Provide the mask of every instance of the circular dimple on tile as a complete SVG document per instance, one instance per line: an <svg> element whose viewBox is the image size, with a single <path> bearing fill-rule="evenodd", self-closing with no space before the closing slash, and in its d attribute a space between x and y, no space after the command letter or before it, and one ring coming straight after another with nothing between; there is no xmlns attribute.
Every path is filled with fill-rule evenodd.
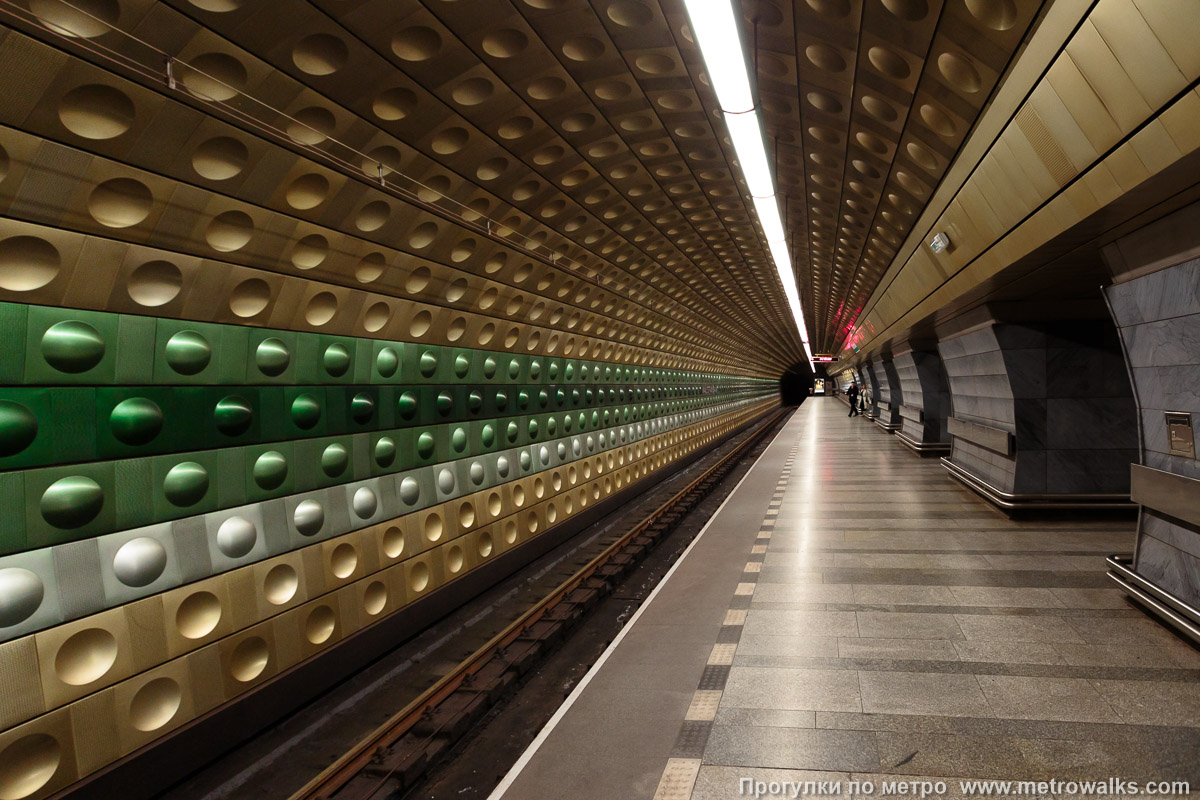
<svg viewBox="0 0 1200 800"><path fill-rule="evenodd" d="M873 117L885 123L890 123L896 120L898 117L896 110L888 103L882 99L873 95L863 95L861 102L865 110Z"/></svg>
<svg viewBox="0 0 1200 800"><path fill-rule="evenodd" d="M306 303L305 314L305 319L307 323L315 327L325 326L335 317L338 307L338 300L332 293L323 291L316 294Z"/></svg>
<svg viewBox="0 0 1200 800"><path fill-rule="evenodd" d="M16 567L0 568L0 627L9 627L17 625L32 616L41 605L45 594L45 588L39 576L32 571Z"/></svg>
<svg viewBox="0 0 1200 800"><path fill-rule="evenodd" d="M271 568L264 579L263 586L264 597L270 603L277 606L286 604L294 598L299 588L299 578L295 568L288 564L282 563Z"/></svg>
<svg viewBox="0 0 1200 800"><path fill-rule="evenodd" d="M938 56L937 61L938 69L949 84L963 92L970 94L978 92L982 86L982 79L979 73L971 62L965 58L955 53L945 52Z"/></svg>
<svg viewBox="0 0 1200 800"><path fill-rule="evenodd" d="M561 49L564 56L573 61L582 62L594 61L603 55L605 48L601 41L591 36L576 36L566 40L563 44Z"/></svg>
<svg viewBox="0 0 1200 800"><path fill-rule="evenodd" d="M327 446L323 451L320 459L323 472L329 477L338 477L344 472L349 463L349 455L346 447L338 442Z"/></svg>
<svg viewBox="0 0 1200 800"><path fill-rule="evenodd" d="M230 673L234 679L240 682L248 682L254 680L265 672L270 660L270 650L266 641L260 637L252 636L240 642L235 648L231 656L229 665Z"/></svg>
<svg viewBox="0 0 1200 800"><path fill-rule="evenodd" d="M104 226L117 229L135 226L145 220L149 215L153 205L153 197L148 187L139 181L129 178L116 178L104 182L95 187L88 198L88 212L94 220Z"/></svg>
<svg viewBox="0 0 1200 800"><path fill-rule="evenodd" d="M939 166L936 157L925 147L915 142L908 142L906 146L906 150L909 156L920 166L930 172L935 172Z"/></svg>
<svg viewBox="0 0 1200 800"><path fill-rule="evenodd" d="M197 8L215 13L227 13L236 10L242 6L244 0L189 0L190 3Z"/></svg>
<svg viewBox="0 0 1200 800"><path fill-rule="evenodd" d="M116 404L109 415L109 428L115 438L127 445L139 446L150 443L162 430L164 416L160 407L150 399L138 397L130 397Z"/></svg>
<svg viewBox="0 0 1200 800"><path fill-rule="evenodd" d="M265 310L271 300L271 289L264 279L257 278L250 278L239 283L231 293L229 301L229 308L237 316L243 318L253 317Z"/></svg>
<svg viewBox="0 0 1200 800"><path fill-rule="evenodd" d="M405 284L405 290L411 294L417 294L423 291L428 285L432 276L431 270L427 267L422 266L414 269L410 272Z"/></svg>
<svg viewBox="0 0 1200 800"><path fill-rule="evenodd" d="M162 576L162 572L167 569L167 549L158 541L147 536L140 536L124 543L113 557L113 573L119 581L129 587L138 589L148 586Z"/></svg>
<svg viewBox="0 0 1200 800"><path fill-rule="evenodd" d="M23 235L6 238L0 242L0 289L15 292L23 292L36 290L50 283L59 273L61 262L59 252L50 242L36 237Z"/></svg>
<svg viewBox="0 0 1200 800"><path fill-rule="evenodd" d="M857 159L852 161L852 165L857 172L871 180L878 180L881 176L879 170L867 162Z"/></svg>
<svg viewBox="0 0 1200 800"><path fill-rule="evenodd" d="M881 0L884 7L896 17L906 21L916 21L924 18L928 13L928 6L926 0Z"/></svg>
<svg viewBox="0 0 1200 800"><path fill-rule="evenodd" d="M805 55L811 64L827 72L841 72L847 67L846 62L842 55L831 47L821 44L811 44L805 48Z"/></svg>
<svg viewBox="0 0 1200 800"><path fill-rule="evenodd" d="M592 90L599 99L612 102L622 100L626 98L632 93L632 89L627 83L617 80L607 80L596 84Z"/></svg>
<svg viewBox="0 0 1200 800"><path fill-rule="evenodd" d="M807 0L808 6L819 14L832 17L843 17L848 15L850 11L850 7L849 0Z"/></svg>
<svg viewBox="0 0 1200 800"><path fill-rule="evenodd" d="M828 144L837 144L840 140L840 135L832 129L819 126L810 126L807 131L812 137L821 142Z"/></svg>
<svg viewBox="0 0 1200 800"><path fill-rule="evenodd" d="M231 252L239 250L249 242L254 232L254 224L252 218L247 214L238 210L231 210L220 213L212 219L206 229L205 238L210 247L220 252Z"/></svg>
<svg viewBox="0 0 1200 800"><path fill-rule="evenodd" d="M201 639L213 632L219 623L223 613L219 598L210 592L202 590L189 595L178 607L175 617L176 628L183 637L193 640Z"/></svg>
<svg viewBox="0 0 1200 800"><path fill-rule="evenodd" d="M648 25L653 19L653 13L645 4L631 0L617 0L609 5L606 12L609 19L622 27L634 28Z"/></svg>
<svg viewBox="0 0 1200 800"><path fill-rule="evenodd" d="M115 665L118 654L118 643L112 633L102 628L86 628L72 635L59 646L54 659L54 671L59 680L71 686L86 686L104 677Z"/></svg>
<svg viewBox="0 0 1200 800"><path fill-rule="evenodd" d="M566 90L566 83L561 78L550 76L532 80L525 91L533 100L545 101L557 98Z"/></svg>
<svg viewBox="0 0 1200 800"><path fill-rule="evenodd" d="M346 43L336 36L329 34L320 33L307 36L295 45L292 54L293 63L304 73L315 76L325 76L335 73L344 66L349 57L349 51Z"/></svg>
<svg viewBox="0 0 1200 800"><path fill-rule="evenodd" d="M312 536L319 532L323 526L325 519L324 509L318 501L307 499L300 502L293 511L293 522L298 533L304 536Z"/></svg>
<svg viewBox="0 0 1200 800"><path fill-rule="evenodd" d="M241 173L248 160L248 151L245 145L239 141L230 137L221 136L209 139L199 145L194 152L191 163L196 173L204 178L217 181L230 179Z"/></svg>
<svg viewBox="0 0 1200 800"><path fill-rule="evenodd" d="M130 702L129 711L130 724L136 729L145 732L155 731L166 725L174 718L182 704L182 690L178 683L170 678L162 677L149 681L136 692Z"/></svg>
<svg viewBox="0 0 1200 800"><path fill-rule="evenodd" d="M348 542L344 542L334 548L334 552L329 554L329 567L335 578L345 579L353 575L359 564L359 552Z"/></svg>
<svg viewBox="0 0 1200 800"><path fill-rule="evenodd" d="M189 60L188 64L181 69L182 74L181 81L188 90L201 99L223 102L236 98L245 87L247 79L245 67L233 56L223 53L209 52Z"/></svg>
<svg viewBox="0 0 1200 800"><path fill-rule="evenodd" d="M387 325L391 318L392 312L390 307L386 302L380 301L371 305L367 310L363 318L363 326L365 330L372 333L380 331Z"/></svg>
<svg viewBox="0 0 1200 800"><path fill-rule="evenodd" d="M1003 31L1011 29L1017 21L1017 8L1013 0L965 0L965 4L969 12L981 23L987 27L997 31Z"/></svg>
<svg viewBox="0 0 1200 800"><path fill-rule="evenodd" d="M465 106L473 106L483 103L491 97L494 91L494 85L490 80L480 77L474 77L463 81L452 90L451 96L455 103Z"/></svg>
<svg viewBox="0 0 1200 800"><path fill-rule="evenodd" d="M528 47L528 37L519 30L511 29L502 29L486 34L481 43L483 49L486 54L495 58L510 58L518 55Z"/></svg>
<svg viewBox="0 0 1200 800"><path fill-rule="evenodd" d="M887 153L888 149L887 143L879 137L871 133L864 131L858 131L855 136L856 141L863 147L869 151L878 155L883 155Z"/></svg>
<svg viewBox="0 0 1200 800"><path fill-rule="evenodd" d="M286 123L285 129L288 136L295 142L306 145L313 146L320 144L333 134L336 127L336 119L333 113L325 108L317 106L311 106L296 111Z"/></svg>
<svg viewBox="0 0 1200 800"><path fill-rule="evenodd" d="M184 274L171 261L153 260L139 266L131 274L126 287L131 300L141 306L152 308L165 305L177 297L184 286Z"/></svg>
<svg viewBox="0 0 1200 800"><path fill-rule="evenodd" d="M228 558L239 559L249 554L257 541L258 535L257 528L253 522L239 516L231 516L220 524L216 536L216 544L219 551ZM283 471L286 476L286 464L279 453L264 453L255 465L255 481L261 486L259 473L278 472L277 468L273 466L270 470L260 470L259 466L265 456L278 456L277 462L283 463Z"/></svg>
<svg viewBox="0 0 1200 800"><path fill-rule="evenodd" d="M327 240L323 235L314 233L302 237L293 248L290 259L292 264L298 269L307 270L315 268L325 261L329 251L329 245Z"/></svg>
<svg viewBox="0 0 1200 800"><path fill-rule="evenodd" d="M354 220L355 227L364 232L372 232L378 230L384 226L390 217L391 208L386 201L379 200L366 203L357 213Z"/></svg>
<svg viewBox="0 0 1200 800"><path fill-rule="evenodd" d="M953 137L956 132L956 125L949 116L934 105L926 103L921 106L919 110L920 117L927 127L936 133L944 137Z"/></svg>
<svg viewBox="0 0 1200 800"><path fill-rule="evenodd" d="M889 48L882 46L872 46L868 52L868 58L871 64L884 75L894 80L903 80L907 78L911 71L908 63L898 54Z"/></svg>
<svg viewBox="0 0 1200 800"><path fill-rule="evenodd" d="M431 147L434 152L443 155L450 155L463 149L469 141L469 135L465 128L459 127L452 127L435 134L431 141Z"/></svg>
<svg viewBox="0 0 1200 800"><path fill-rule="evenodd" d="M394 36L391 43L391 47L396 56L406 61L417 62L428 60L438 53L442 45L442 39L439 33L431 28L424 26L415 26L401 31Z"/></svg>
<svg viewBox="0 0 1200 800"><path fill-rule="evenodd" d="M360 487L355 491L351 501L351 506L356 516L362 519L367 519L374 515L378 507L378 499L374 491L367 487Z"/></svg>
<svg viewBox="0 0 1200 800"><path fill-rule="evenodd" d="M293 208L297 210L311 210L323 203L327 196L330 188L329 180L318 173L309 173L296 178L285 192L285 201Z"/></svg>
<svg viewBox="0 0 1200 800"><path fill-rule="evenodd" d="M105 34L112 30L119 18L120 8L118 0L73 0L69 3L58 0L30 0L29 9L35 16L54 32L74 38L94 38Z"/></svg>
<svg viewBox="0 0 1200 800"><path fill-rule="evenodd" d="M896 181L909 192L918 197L925 197L925 187L915 178L902 170L896 170Z"/></svg>
<svg viewBox="0 0 1200 800"><path fill-rule="evenodd" d="M676 64L675 60L666 55L658 53L652 53L639 56L634 59L634 66L639 70L650 75L662 75L676 70Z"/></svg>
<svg viewBox="0 0 1200 800"><path fill-rule="evenodd" d="M50 735L43 733L33 733L16 739L0 752L0 796L17 800L32 796L49 783L58 771L62 758L62 749L57 740Z"/></svg>
<svg viewBox="0 0 1200 800"><path fill-rule="evenodd" d="M373 113L382 120L389 121L398 121L410 115L417 105L417 96L413 91L402 87L395 87L380 92L375 98L372 104Z"/></svg>
<svg viewBox="0 0 1200 800"><path fill-rule="evenodd" d="M596 118L593 114L586 112L579 112L564 117L561 124L563 129L570 133L580 133L585 131L592 127L596 122Z"/></svg>
<svg viewBox="0 0 1200 800"><path fill-rule="evenodd" d="M355 268L355 277L358 282L365 284L373 282L383 275L386 267L386 261L384 255L378 252L372 252L363 257Z"/></svg>
<svg viewBox="0 0 1200 800"><path fill-rule="evenodd" d="M42 336L40 346L41 355L49 365L61 372L76 374L86 372L100 363L106 351L106 344L99 331L87 323L76 320L68 320L55 324L46 330Z"/></svg>
<svg viewBox="0 0 1200 800"><path fill-rule="evenodd" d="M94 140L105 140L117 137L129 130L135 120L135 107L132 100L117 88L99 84L88 84L76 88L65 94L59 104L59 119L68 130L83 138Z"/></svg>
<svg viewBox="0 0 1200 800"><path fill-rule="evenodd" d="M436 239L438 232L438 228L436 224L432 222L425 222L413 229L409 236L409 245L415 249L423 249L430 246ZM411 273L414 275L421 270L428 272L427 268L421 267ZM413 291L410 287L409 292Z"/></svg>
<svg viewBox="0 0 1200 800"><path fill-rule="evenodd" d="M209 474L203 465L189 460L177 464L170 469L165 476L162 483L163 494L172 505L183 508L194 505L204 498L210 486Z"/></svg>

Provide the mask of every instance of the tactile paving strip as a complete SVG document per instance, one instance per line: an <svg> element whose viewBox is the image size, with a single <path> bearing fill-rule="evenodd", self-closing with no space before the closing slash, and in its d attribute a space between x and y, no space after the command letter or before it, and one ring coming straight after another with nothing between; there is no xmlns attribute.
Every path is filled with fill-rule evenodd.
<svg viewBox="0 0 1200 800"><path fill-rule="evenodd" d="M790 478L791 468L799 443L790 451L779 481L768 505L764 519L718 635L672 749L672 753L653 800L690 800L702 759L730 672L763 564L777 515Z"/></svg>

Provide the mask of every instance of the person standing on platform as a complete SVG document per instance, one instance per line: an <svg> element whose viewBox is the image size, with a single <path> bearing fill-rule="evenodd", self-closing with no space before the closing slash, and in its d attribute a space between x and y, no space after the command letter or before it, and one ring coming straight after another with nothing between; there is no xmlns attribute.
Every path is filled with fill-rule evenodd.
<svg viewBox="0 0 1200 800"><path fill-rule="evenodd" d="M859 391L857 386L855 383L851 383L846 393L849 401L850 409L848 416L851 417L858 415L859 411L858 403L859 397Z"/></svg>

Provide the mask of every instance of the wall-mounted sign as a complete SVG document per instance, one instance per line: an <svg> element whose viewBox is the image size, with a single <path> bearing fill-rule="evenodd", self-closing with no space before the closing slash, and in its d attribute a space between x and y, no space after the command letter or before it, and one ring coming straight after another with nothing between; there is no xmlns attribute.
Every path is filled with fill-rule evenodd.
<svg viewBox="0 0 1200 800"><path fill-rule="evenodd" d="M1165 412L1166 425L1168 438L1169 454L1193 459L1196 457L1194 439L1190 413L1180 412Z"/></svg>
<svg viewBox="0 0 1200 800"><path fill-rule="evenodd" d="M838 362L839 358L837 356L825 355L815 355L812 360L816 363L833 363Z"/></svg>
<svg viewBox="0 0 1200 800"><path fill-rule="evenodd" d="M947 235L943 232L938 232L929 242L929 246L933 253L938 254L945 252L950 247L950 241Z"/></svg>

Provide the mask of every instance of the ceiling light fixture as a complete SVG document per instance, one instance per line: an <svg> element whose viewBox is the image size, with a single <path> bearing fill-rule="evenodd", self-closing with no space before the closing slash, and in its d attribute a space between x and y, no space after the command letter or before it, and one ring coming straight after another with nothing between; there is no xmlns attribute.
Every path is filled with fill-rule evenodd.
<svg viewBox="0 0 1200 800"><path fill-rule="evenodd" d="M774 263L805 352L811 367L812 357L804 316L799 297L773 179L773 174L762 134L761 121L755 107L744 49L739 32L742 26L731 0L684 0L693 33L702 55L710 83L714 90L754 206L763 228Z"/></svg>

